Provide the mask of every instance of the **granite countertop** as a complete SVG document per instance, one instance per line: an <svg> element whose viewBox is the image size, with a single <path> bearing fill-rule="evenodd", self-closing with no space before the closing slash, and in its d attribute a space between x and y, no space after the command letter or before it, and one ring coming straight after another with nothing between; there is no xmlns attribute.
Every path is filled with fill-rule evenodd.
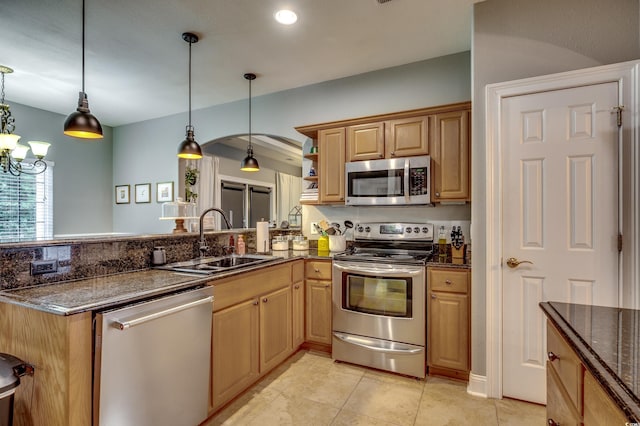
<svg viewBox="0 0 640 426"><path fill-rule="evenodd" d="M544 302L539 305L550 320L557 328L577 354L586 368L599 382L628 418L632 422L640 422L640 310L596 306L554 302Z"/></svg>
<svg viewBox="0 0 640 426"><path fill-rule="evenodd" d="M283 256L269 262L225 272L221 272L209 275L193 273L187 273L155 269L150 269L90 278L5 290L0 292L0 302L11 303L59 315L69 315L90 310L101 310L118 305L195 287L209 283L216 280L278 264L303 257L297 255L287 258Z"/></svg>

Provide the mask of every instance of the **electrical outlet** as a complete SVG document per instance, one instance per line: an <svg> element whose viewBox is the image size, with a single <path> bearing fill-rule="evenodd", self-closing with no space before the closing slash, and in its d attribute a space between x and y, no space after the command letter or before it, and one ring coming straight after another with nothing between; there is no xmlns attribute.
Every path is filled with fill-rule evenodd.
<svg viewBox="0 0 640 426"><path fill-rule="evenodd" d="M31 262L31 276L37 275L57 272L58 266L57 259L51 259L49 260L40 260Z"/></svg>
<svg viewBox="0 0 640 426"><path fill-rule="evenodd" d="M313 235L317 235L318 233L317 229L316 227L318 226L318 222L311 222L310 227L310 234Z"/></svg>

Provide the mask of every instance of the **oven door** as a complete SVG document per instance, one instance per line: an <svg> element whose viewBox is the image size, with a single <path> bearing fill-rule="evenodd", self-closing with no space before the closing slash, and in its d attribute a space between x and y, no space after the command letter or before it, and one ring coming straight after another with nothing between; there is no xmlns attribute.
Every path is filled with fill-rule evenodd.
<svg viewBox="0 0 640 426"><path fill-rule="evenodd" d="M399 265L364 262L333 261L333 331L416 345L425 346L426 342L425 319L425 267L418 265Z"/></svg>

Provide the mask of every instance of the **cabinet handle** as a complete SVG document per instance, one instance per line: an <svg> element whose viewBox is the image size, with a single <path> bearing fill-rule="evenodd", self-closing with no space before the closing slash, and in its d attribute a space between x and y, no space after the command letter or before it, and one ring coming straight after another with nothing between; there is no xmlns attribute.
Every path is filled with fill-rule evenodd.
<svg viewBox="0 0 640 426"><path fill-rule="evenodd" d="M560 426L560 423L559 423L554 420L550 418L547 420L547 424L550 426Z"/></svg>
<svg viewBox="0 0 640 426"><path fill-rule="evenodd" d="M268 298L264 297L266 298L264 298L261 300L265 303L268 302Z"/></svg>
<svg viewBox="0 0 640 426"><path fill-rule="evenodd" d="M379 153L381 154L378 154L378 158L383 158L383 154Z"/></svg>
<svg viewBox="0 0 640 426"><path fill-rule="evenodd" d="M433 299L437 299L437 296L435 294L431 294L431 298Z"/></svg>
<svg viewBox="0 0 640 426"><path fill-rule="evenodd" d="M259 304L259 300L255 300L253 303L254 306L257 306Z"/></svg>
<svg viewBox="0 0 640 426"><path fill-rule="evenodd" d="M294 288L294 289L298 289L301 287L299 285L295 285Z"/></svg>
<svg viewBox="0 0 640 426"><path fill-rule="evenodd" d="M395 156L395 152L393 151L391 151L390 154L391 156Z"/></svg>
<svg viewBox="0 0 640 426"><path fill-rule="evenodd" d="M314 272L318 273L321 271L317 268L314 268Z"/></svg>
<svg viewBox="0 0 640 426"><path fill-rule="evenodd" d="M436 197L440 197L440 193L438 192L436 192L435 195Z"/></svg>
<svg viewBox="0 0 640 426"><path fill-rule="evenodd" d="M452 281L448 279L446 281L445 279L445 284L450 285L452 284Z"/></svg>
<svg viewBox="0 0 640 426"><path fill-rule="evenodd" d="M549 362L550 361L552 362L559 359L561 358L552 352L550 350L547 355L548 355Z"/></svg>
<svg viewBox="0 0 640 426"><path fill-rule="evenodd" d="M330 284L327 284L323 287L328 288L330 287Z"/></svg>

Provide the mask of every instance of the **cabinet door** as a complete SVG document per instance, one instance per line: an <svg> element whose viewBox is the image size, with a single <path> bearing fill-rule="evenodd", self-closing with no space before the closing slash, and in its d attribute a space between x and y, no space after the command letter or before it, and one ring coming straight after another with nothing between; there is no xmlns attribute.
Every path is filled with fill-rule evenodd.
<svg viewBox="0 0 640 426"><path fill-rule="evenodd" d="M344 203L345 177L344 165L345 161L345 128L322 130L318 132L318 142L319 152L318 156L319 170L319 202L328 204L335 203Z"/></svg>
<svg viewBox="0 0 640 426"><path fill-rule="evenodd" d="M259 307L258 299L253 299L230 307L213 314L212 359L212 411L234 397L256 380L259 374L259 361L258 357L259 339L258 315Z"/></svg>
<svg viewBox="0 0 640 426"><path fill-rule="evenodd" d="M292 316L291 287L289 286L260 297L260 372L267 371L278 364L291 354L292 342Z"/></svg>
<svg viewBox="0 0 640 426"><path fill-rule="evenodd" d="M464 294L437 292L430 292L428 312L429 316L428 327L429 331L428 350L430 355L428 362L429 366L433 366L465 371L469 371L469 319L468 296Z"/></svg>
<svg viewBox="0 0 640 426"><path fill-rule="evenodd" d="M435 115L435 134L431 151L433 172L432 177L433 186L432 201L470 201L470 163L469 110L439 114Z"/></svg>
<svg viewBox="0 0 640 426"><path fill-rule="evenodd" d="M402 157L424 155L429 154L428 133L429 117L423 116L388 121L386 124L385 153L386 158Z"/></svg>
<svg viewBox="0 0 640 426"><path fill-rule="evenodd" d="M292 338L293 350L296 350L304 341L304 318L305 312L304 307L305 303L304 292L304 281L299 281L292 284L292 304L293 302L292 313L293 317L292 322Z"/></svg>
<svg viewBox="0 0 640 426"><path fill-rule="evenodd" d="M584 378L584 426L595 425L627 425L631 424L624 414L614 401L608 395L593 376L589 372L585 371Z"/></svg>
<svg viewBox="0 0 640 426"><path fill-rule="evenodd" d="M561 381L554 369L547 363L546 373L547 375L547 402L546 406L547 424L552 425L570 425L577 426L581 425L581 421L580 416L566 391L562 385Z"/></svg>
<svg viewBox="0 0 640 426"><path fill-rule="evenodd" d="M347 127L346 156L346 162L356 161L380 159L384 158L384 136L384 122L371 123L351 126Z"/></svg>
<svg viewBox="0 0 640 426"><path fill-rule="evenodd" d="M298 260L292 266L292 273L291 277L292 287L292 342L294 352L304 341L304 317L305 313L304 306L305 302L304 295L304 280L305 264L303 260Z"/></svg>
<svg viewBox="0 0 640 426"><path fill-rule="evenodd" d="M312 342L327 344L331 344L331 321L332 313L331 290L331 281L324 281L307 279L306 284L306 340Z"/></svg>

